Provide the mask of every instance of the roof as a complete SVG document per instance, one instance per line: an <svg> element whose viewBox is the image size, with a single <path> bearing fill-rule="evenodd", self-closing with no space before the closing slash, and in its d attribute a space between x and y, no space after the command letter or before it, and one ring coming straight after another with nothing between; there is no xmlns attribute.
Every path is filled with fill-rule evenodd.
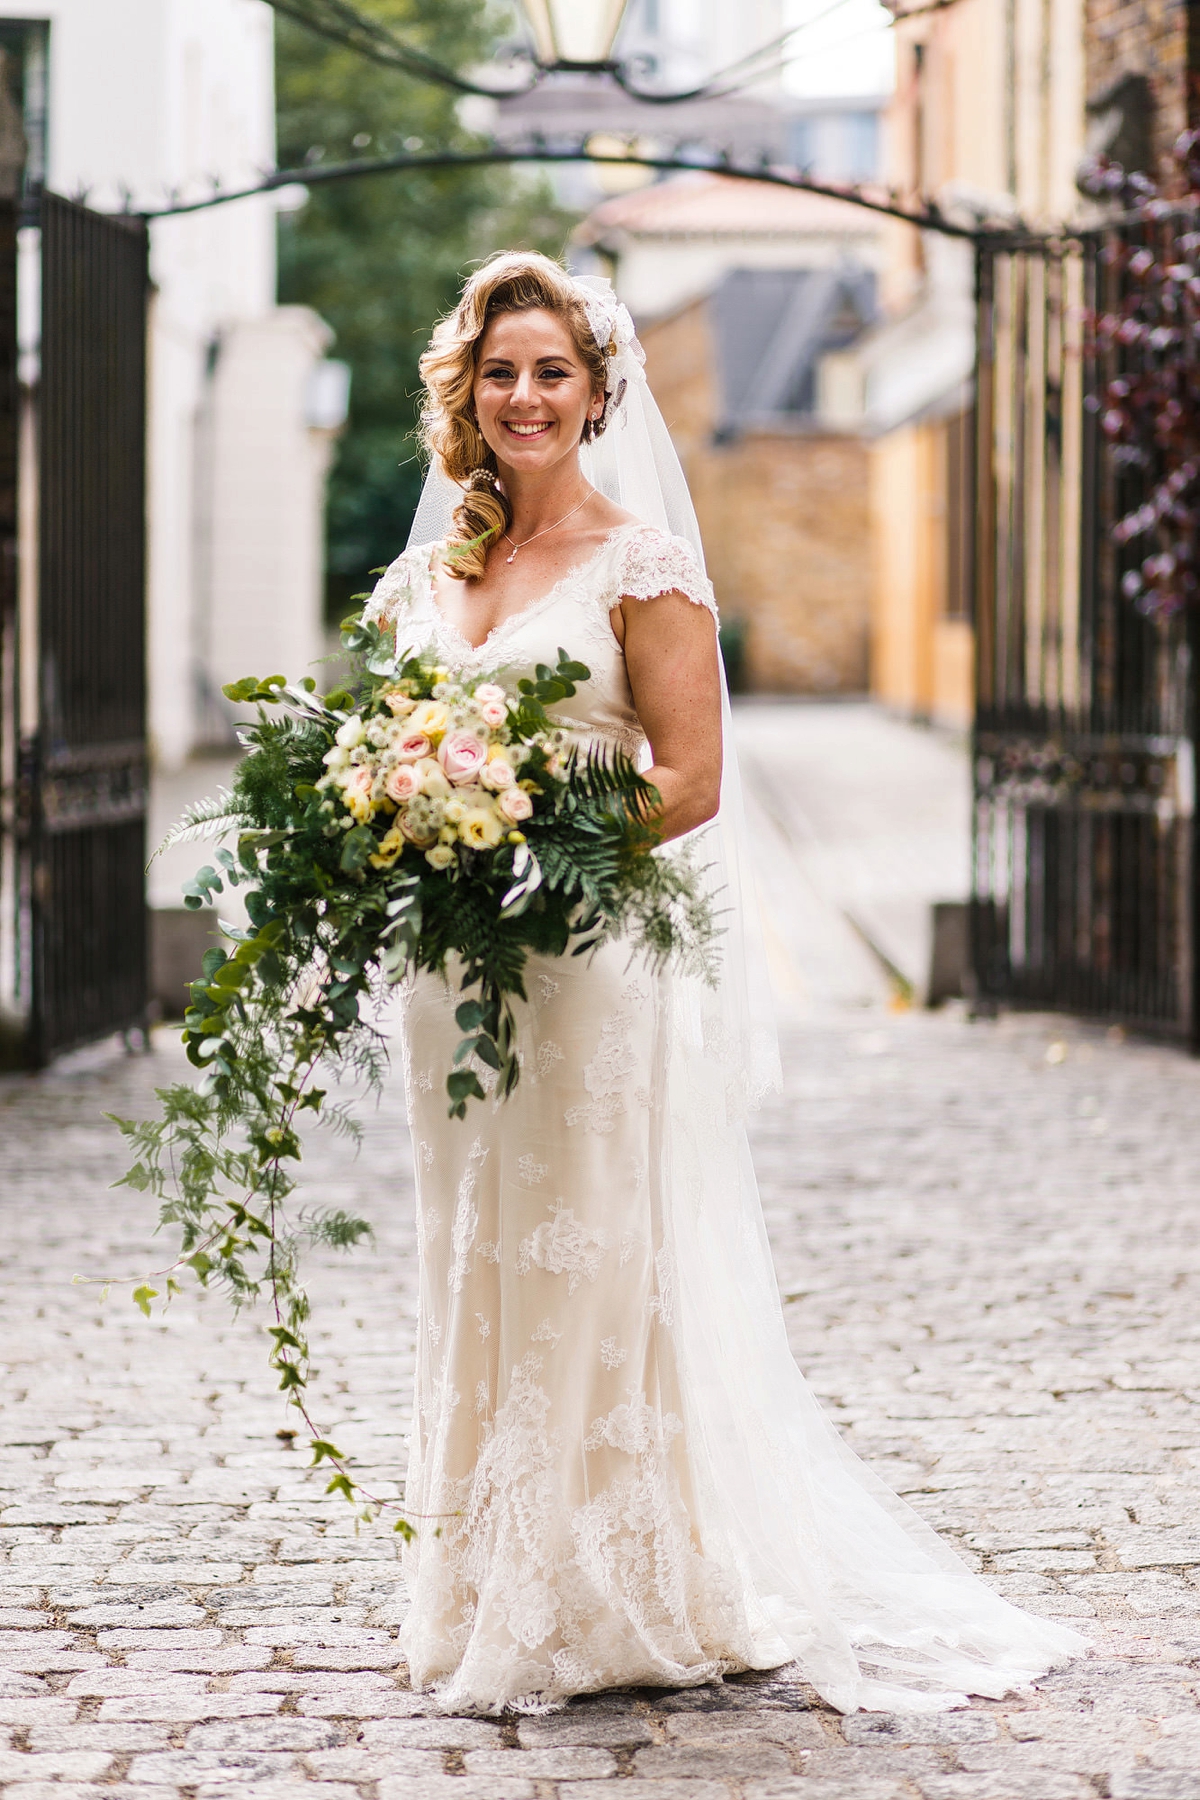
<svg viewBox="0 0 1200 1800"><path fill-rule="evenodd" d="M714 330L722 403L717 437L728 440L747 427L778 425L812 416L816 401L816 365L822 354L853 342L873 319L875 310L874 274L848 263L829 270L733 269L712 293L709 305Z"/></svg>
<svg viewBox="0 0 1200 1800"><path fill-rule="evenodd" d="M877 232L877 224L854 204L807 191L698 171L653 184L601 202L582 223L576 235L580 243L598 243L614 232L635 236L696 237L748 237L829 234L861 236Z"/></svg>

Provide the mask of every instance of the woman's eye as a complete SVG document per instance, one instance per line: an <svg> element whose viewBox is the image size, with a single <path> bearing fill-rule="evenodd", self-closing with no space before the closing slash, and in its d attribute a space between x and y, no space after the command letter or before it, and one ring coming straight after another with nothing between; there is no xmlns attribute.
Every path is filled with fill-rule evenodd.
<svg viewBox="0 0 1200 1800"><path fill-rule="evenodd" d="M542 378L545 379L557 380L566 378L566 371L555 367L542 369Z"/></svg>

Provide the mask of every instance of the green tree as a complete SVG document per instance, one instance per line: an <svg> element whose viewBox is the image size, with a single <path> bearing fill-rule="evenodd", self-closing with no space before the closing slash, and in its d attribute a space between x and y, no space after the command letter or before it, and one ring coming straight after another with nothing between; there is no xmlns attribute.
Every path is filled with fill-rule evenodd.
<svg viewBox="0 0 1200 1800"><path fill-rule="evenodd" d="M327 521L328 606L334 619L346 612L349 596L369 585L369 571L393 559L405 541L423 475L413 436L419 389L417 362L434 320L452 305L464 270L496 248L526 247L560 255L574 218L556 205L546 178L527 169L487 168L383 174L313 188L305 208L280 220L280 300L312 306L337 332L335 351L352 369L350 417L331 473ZM378 66L280 16L277 20L278 157L284 167L419 149L479 147L458 121L454 93ZM483 0L372 0L372 11L406 38L450 66L463 67L486 56L495 37L495 16Z"/></svg>

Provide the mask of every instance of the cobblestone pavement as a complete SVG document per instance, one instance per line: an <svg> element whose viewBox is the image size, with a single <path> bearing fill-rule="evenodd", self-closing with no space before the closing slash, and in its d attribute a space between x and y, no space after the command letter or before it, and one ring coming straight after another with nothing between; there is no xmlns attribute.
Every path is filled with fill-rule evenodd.
<svg viewBox="0 0 1200 1800"><path fill-rule="evenodd" d="M185 1066L169 1030L143 1058L102 1046L36 1079L0 1080L0 1781L4 1800L792 1800L1200 1800L1200 1236L1194 1170L1200 1162L1200 1066L1178 1053L1044 1017L971 1023L960 1013L888 1013L889 982L867 939L919 981L928 901L962 894L966 843L961 750L855 707L739 709L773 974L786 1012L786 1093L758 1119L754 1143L795 1352L849 1440L1003 1591L1029 1608L1076 1620L1094 1641L1092 1657L1007 1700L910 1720L831 1714L790 1670L690 1692L607 1694L548 1719L446 1720L408 1690L395 1638L403 1607L388 1530L360 1531L290 1443L257 1320L190 1292L147 1323L118 1283L107 1300L72 1276L140 1276L166 1261L144 1200L106 1185L122 1168L122 1145L101 1114L149 1112L153 1088ZM375 1248L313 1265L318 1415L378 1495L395 1494L408 1418L415 1280L409 1154L398 1083L391 1083L356 1161L336 1141L316 1137L307 1162L312 1198L361 1210L375 1222ZM780 768L806 778L803 815Z"/></svg>
<svg viewBox="0 0 1200 1800"><path fill-rule="evenodd" d="M1197 1430L1200 1255L1193 1174L1200 1148L1200 1068L1178 1053L1042 1018L971 1023L960 1015L876 1012L812 1018L786 1035L787 1094L760 1119L755 1143L796 1353L855 1445L1002 1589L1033 1609L1077 1619L1095 1640L1093 1657L1008 1700L915 1720L834 1716L789 1672L691 1692L604 1695L547 1720L442 1719L408 1690L396 1646L395 1540L381 1529L358 1534L278 1433L288 1427L266 1369L260 1323L188 1294L164 1321L145 1322L122 1292L72 1286L74 1273L139 1275L160 1261L140 1198L107 1190L122 1148L99 1114L148 1107L151 1087L179 1067L168 1032L145 1059L97 1049L40 1078L0 1084L4 1164L0 1344L5 1364L0 1458L0 1782L7 1800L536 1800L1075 1800L1185 1800L1200 1795L1200 1435ZM377 1224L376 1248L315 1271L320 1415L384 1493L401 1467L411 1349L413 1258L407 1140L393 1083L357 1160L319 1138L310 1165L314 1193L363 1208Z"/></svg>

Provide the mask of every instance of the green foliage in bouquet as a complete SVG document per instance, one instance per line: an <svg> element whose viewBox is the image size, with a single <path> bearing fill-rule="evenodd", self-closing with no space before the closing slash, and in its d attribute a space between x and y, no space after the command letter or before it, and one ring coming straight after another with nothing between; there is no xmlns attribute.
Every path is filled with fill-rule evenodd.
<svg viewBox="0 0 1200 1800"><path fill-rule="evenodd" d="M224 689L231 701L258 705L232 791L187 813L167 843L207 835L236 837L184 889L187 906L199 908L228 888L241 888L249 928L221 925L230 947L206 951L185 1018L183 1041L200 1080L157 1090L161 1113L151 1121L116 1120L136 1158L122 1182L159 1199L160 1225L179 1231L179 1256L164 1274L168 1300L183 1268L240 1307L268 1292L273 1310L270 1359L283 1389L310 1429L314 1462L334 1465L329 1488L356 1502L361 1493L340 1451L316 1428L307 1410L309 1302L299 1276L301 1253L314 1243L348 1250L370 1233L366 1222L339 1210L287 1208L297 1184L303 1116L354 1138L359 1126L317 1078L380 1084L387 1056L374 1016L390 985L420 970L458 981L460 1041L446 1083L450 1116L464 1117L469 1101L508 1097L520 1079L514 1006L523 1000L526 957L584 954L618 934L659 967L669 962L711 979L717 928L696 869L684 853L655 854L657 792L622 750L579 745L546 709L572 697L590 671L565 653L508 688L495 675L456 679L430 651L399 655L389 632L355 618L342 631L358 670L353 685L319 697L312 679L249 678ZM146 1313L160 1293L145 1281L133 1296Z"/></svg>

